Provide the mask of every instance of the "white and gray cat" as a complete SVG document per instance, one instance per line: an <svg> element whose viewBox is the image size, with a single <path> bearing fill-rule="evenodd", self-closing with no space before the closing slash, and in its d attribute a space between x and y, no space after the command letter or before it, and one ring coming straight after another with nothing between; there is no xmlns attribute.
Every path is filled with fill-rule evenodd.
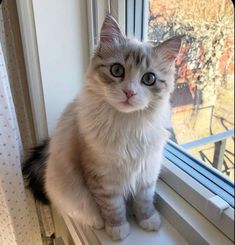
<svg viewBox="0 0 235 245"><path fill-rule="evenodd" d="M158 230L161 222L160 217L153 204L156 182L161 166L162 151L168 136L165 121L169 112L169 97L174 88L175 60L179 52L181 44L181 37L173 37L157 46L147 43L141 43L136 40L127 38L121 33L118 24L111 16L106 16L101 31L99 43L92 58L81 93L65 110L59 121L51 139L36 147L24 164L23 172L35 197L45 203L51 202L58 210L69 215L81 223L89 225L99 229L105 227L106 232L115 240L124 239L130 233L130 226L127 219L126 210L126 202L131 198L134 215L139 226L148 231Z"/></svg>

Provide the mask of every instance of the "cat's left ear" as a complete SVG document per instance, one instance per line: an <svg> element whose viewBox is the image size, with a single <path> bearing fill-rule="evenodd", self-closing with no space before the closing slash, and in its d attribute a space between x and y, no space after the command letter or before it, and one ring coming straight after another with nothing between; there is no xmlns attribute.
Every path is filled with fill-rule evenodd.
<svg viewBox="0 0 235 245"><path fill-rule="evenodd" d="M100 34L100 45L101 47L106 44L119 42L120 40L124 39L124 37L121 32L118 24L114 18L110 15L107 15L103 23Z"/></svg>
<svg viewBox="0 0 235 245"><path fill-rule="evenodd" d="M157 55L157 56L163 65L171 65L176 59L180 51L182 40L183 36L175 36L165 41L156 47L154 48Z"/></svg>

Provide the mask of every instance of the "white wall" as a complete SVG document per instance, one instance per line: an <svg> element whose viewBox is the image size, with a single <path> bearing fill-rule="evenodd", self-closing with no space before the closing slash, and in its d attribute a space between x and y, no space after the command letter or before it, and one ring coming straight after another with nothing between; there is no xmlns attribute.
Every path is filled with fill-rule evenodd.
<svg viewBox="0 0 235 245"><path fill-rule="evenodd" d="M88 36L87 13L86 1L74 0L64 1L66 0L33 0L33 6L37 39L39 58L45 103L47 121L49 133L51 133L59 116L65 107L75 96L81 87L89 58Z"/></svg>

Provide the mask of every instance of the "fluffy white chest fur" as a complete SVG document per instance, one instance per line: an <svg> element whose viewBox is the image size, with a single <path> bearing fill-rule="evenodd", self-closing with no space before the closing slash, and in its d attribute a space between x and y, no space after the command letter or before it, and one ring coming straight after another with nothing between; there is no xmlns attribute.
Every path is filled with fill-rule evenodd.
<svg viewBox="0 0 235 245"><path fill-rule="evenodd" d="M85 92L79 103L82 105L87 104L86 108L79 107L79 126L86 142L89 147L90 153L95 156L95 160L96 170L98 174L105 175L117 178L119 183L115 182L115 186L110 184L110 189L116 188L120 194L124 194L126 197L131 193L135 193L138 188L138 185L142 186L144 182L148 183L156 180L160 171L161 161L162 149L167 138L168 134L164 126L164 117L166 110L168 110L167 104L163 103L159 104L158 113L148 116L141 112L139 113L125 114L118 112L99 98L93 98L92 102ZM161 111L165 113L162 116Z"/></svg>

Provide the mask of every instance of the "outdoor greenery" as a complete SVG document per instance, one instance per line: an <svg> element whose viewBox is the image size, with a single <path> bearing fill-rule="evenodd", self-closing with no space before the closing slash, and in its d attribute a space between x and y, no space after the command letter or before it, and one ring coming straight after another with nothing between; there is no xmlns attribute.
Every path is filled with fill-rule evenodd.
<svg viewBox="0 0 235 245"><path fill-rule="evenodd" d="M191 105L174 108L173 113L173 127L176 137L176 139L179 144L191 141L233 128L234 128L234 46L234 11L232 1L228 0L195 0L191 1L185 0L149 0L149 20L148 39L158 42L165 40L172 36L179 35L183 35L183 43L180 54L176 62L178 69L176 80L177 84L182 83L187 83L191 90L196 87L202 98ZM232 177L234 173L234 139L229 139L226 146L227 154L225 157L225 172ZM198 149L193 149L193 153L199 157L201 157L203 150L208 158L204 158L204 160L211 163L213 156L214 146L203 146ZM191 94L194 99L195 94Z"/></svg>

